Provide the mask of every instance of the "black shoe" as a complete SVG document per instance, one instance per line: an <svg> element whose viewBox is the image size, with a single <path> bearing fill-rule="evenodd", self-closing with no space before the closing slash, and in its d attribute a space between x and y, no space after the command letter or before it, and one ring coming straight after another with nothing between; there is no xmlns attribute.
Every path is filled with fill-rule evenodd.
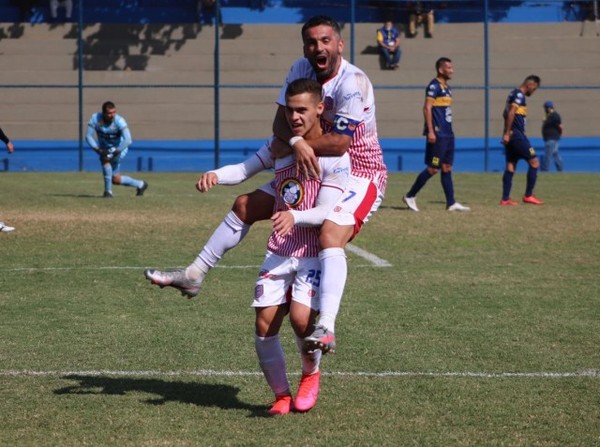
<svg viewBox="0 0 600 447"><path fill-rule="evenodd" d="M145 191L148 187L148 183L144 181L143 180L143 185L139 188L137 188L137 191L136 196L143 196Z"/></svg>
<svg viewBox="0 0 600 447"><path fill-rule="evenodd" d="M426 33L424 37L427 38L431 38L434 36L430 33Z"/></svg>
<svg viewBox="0 0 600 447"><path fill-rule="evenodd" d="M103 198L113 198L113 195L111 191L104 191Z"/></svg>

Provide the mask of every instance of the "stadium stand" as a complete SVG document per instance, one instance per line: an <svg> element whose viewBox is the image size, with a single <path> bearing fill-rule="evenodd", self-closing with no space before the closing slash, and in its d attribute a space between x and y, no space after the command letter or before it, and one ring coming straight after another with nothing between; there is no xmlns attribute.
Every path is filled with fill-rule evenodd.
<svg viewBox="0 0 600 447"><path fill-rule="evenodd" d="M129 122L138 148L141 141L208 141L214 137L214 68L215 31L219 32L220 102L220 139L262 139L269 135L278 88L292 61L301 54L300 24L263 25L226 23L217 29L195 23L86 23L83 31L83 125L104 100L113 100ZM536 73L542 77L542 89L530 100L529 117L530 135L536 135L542 119L542 102L550 97L559 105L569 136L593 138L598 135L594 117L600 71L600 46L591 27L580 37L580 21L563 21L559 23L490 23L490 133L499 136L502 124L500 115L507 92L518 85L527 74ZM366 71L376 88L380 136L384 139L412 139L421 147L423 89L434 74L433 63L441 54L451 57L455 62L454 94L455 131L460 138L480 138L484 133L484 104L483 25L479 23L439 23L434 39L406 39L403 43L403 56L400 70L394 73L378 70L377 53L373 49L375 23L357 23L354 29L355 63ZM0 115L3 125L15 140L77 141L79 134L79 111L77 26L64 23L13 23L0 23L0 52L3 56L3 69L0 74L3 103ZM350 58L350 27L346 24L343 31L346 41L346 57ZM162 0L151 0L144 8L160 7ZM7 0L0 0L0 7L7 4Z"/></svg>

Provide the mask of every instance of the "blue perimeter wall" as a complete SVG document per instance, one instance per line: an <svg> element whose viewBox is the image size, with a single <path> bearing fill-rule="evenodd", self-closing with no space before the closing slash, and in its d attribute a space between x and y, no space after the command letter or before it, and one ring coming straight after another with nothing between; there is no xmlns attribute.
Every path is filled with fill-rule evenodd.
<svg viewBox="0 0 600 447"><path fill-rule="evenodd" d="M162 172L203 172L215 168L214 144L212 140L149 141L135 140L121 166L123 172L149 171ZM0 171L15 172L60 172L79 171L79 145L77 141L14 140L15 152L11 154L0 155ZM390 172L420 172L424 166L424 137L410 139L381 139L385 162ZM560 152L564 162L566 172L600 172L600 137L570 137L561 140ZM484 138L456 138L455 172L485 172ZM218 166L240 162L251 155L263 144L265 140L222 140ZM503 146L497 141L490 141L488 172L503 172L504 166ZM98 171L100 168L97 155L84 143L83 171ZM543 157L544 151L542 138L530 138L531 142L535 147L539 157ZM520 170L524 172L525 164L521 162Z"/></svg>

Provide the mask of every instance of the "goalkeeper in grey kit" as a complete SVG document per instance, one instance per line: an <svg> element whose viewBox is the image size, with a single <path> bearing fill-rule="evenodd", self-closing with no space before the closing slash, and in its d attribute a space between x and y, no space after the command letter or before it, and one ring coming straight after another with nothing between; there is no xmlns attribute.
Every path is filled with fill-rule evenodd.
<svg viewBox="0 0 600 447"><path fill-rule="evenodd" d="M116 113L116 105L108 100L102 106L102 112L94 113L88 123L86 139L91 148L99 155L104 179L104 198L113 198L112 184L135 187L137 196L142 196L148 186L147 182L120 174L120 165L127 153L132 141L131 135L126 120L120 115Z"/></svg>

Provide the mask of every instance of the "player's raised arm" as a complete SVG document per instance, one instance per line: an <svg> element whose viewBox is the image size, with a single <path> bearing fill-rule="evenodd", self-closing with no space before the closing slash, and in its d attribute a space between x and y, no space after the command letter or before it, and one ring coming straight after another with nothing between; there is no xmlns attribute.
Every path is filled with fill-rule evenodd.
<svg viewBox="0 0 600 447"><path fill-rule="evenodd" d="M273 166L272 158L270 154L270 148L271 142L269 141L264 145L253 155L239 164L226 165L216 170L209 171L201 176L196 184L196 189L201 192L206 192L218 185L236 185L264 170L269 169Z"/></svg>

